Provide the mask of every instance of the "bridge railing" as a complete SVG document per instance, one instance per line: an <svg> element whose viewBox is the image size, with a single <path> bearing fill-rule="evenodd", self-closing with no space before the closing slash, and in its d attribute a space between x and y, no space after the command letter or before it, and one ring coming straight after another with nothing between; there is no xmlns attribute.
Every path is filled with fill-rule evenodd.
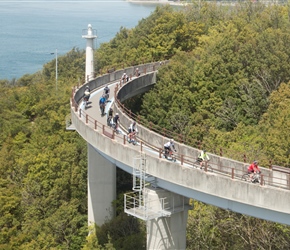
<svg viewBox="0 0 290 250"><path fill-rule="evenodd" d="M125 145L128 143L125 135L116 134L113 129L107 126L107 124L103 124L95 118L90 116L83 110L79 108L79 104L82 99L82 97L84 90L84 86L73 89L72 93L71 106L74 111L78 113L80 118L83 119L84 123L105 136L118 141ZM167 139L174 137L162 129L160 134L155 132L154 132L152 123L150 127L144 120L145 127L142 123L141 117L138 125L143 134L139 137L140 143L140 151L144 151L146 147L156 152L156 154L159 158L163 158L162 153L163 149L162 146ZM210 163L213 169L214 173L223 175L233 179L241 179L242 174L246 173L248 164L223 157L219 155L209 154L211 158ZM192 167L198 155L198 149L184 144L182 140L176 143L178 153L176 155L178 162L175 164L179 164L184 167ZM263 181L259 184L287 189L290 189L290 179L289 174L280 174L277 178L271 169L263 169L263 176L262 174ZM118 109L123 112L122 117L122 121L126 124L130 123L134 118L134 120L138 117L127 109L116 99L117 103ZM115 76L103 76L106 78L99 80L95 79L93 83L89 83L90 87L95 86L95 89L108 83L107 80L117 79L116 75L121 75L120 71L119 74L111 73ZM122 84L120 81L115 93L117 94ZM152 71L156 70L154 66L150 66ZM143 69L143 72L149 72L149 70Z"/></svg>

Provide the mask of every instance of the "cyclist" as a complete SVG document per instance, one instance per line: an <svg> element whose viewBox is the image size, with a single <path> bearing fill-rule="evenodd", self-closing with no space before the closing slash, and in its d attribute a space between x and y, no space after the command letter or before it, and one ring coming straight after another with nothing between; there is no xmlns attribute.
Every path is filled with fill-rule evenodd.
<svg viewBox="0 0 290 250"><path fill-rule="evenodd" d="M204 149L205 150L201 150L201 151L197 159L197 160L200 164L200 169L202 169L204 163L209 161L210 159L208 155L206 150Z"/></svg>
<svg viewBox="0 0 290 250"><path fill-rule="evenodd" d="M121 80L124 84L125 83L129 81L129 76L126 76L128 75L124 72L121 78Z"/></svg>
<svg viewBox="0 0 290 250"><path fill-rule="evenodd" d="M99 101L100 111L101 109L101 114L102 116L105 115L105 108L106 100L103 94Z"/></svg>
<svg viewBox="0 0 290 250"><path fill-rule="evenodd" d="M250 166L249 164L248 170L248 174L250 174L250 181L254 181L256 180L253 180L253 176L255 173L260 174L261 172L258 166L258 161L254 160L252 164Z"/></svg>
<svg viewBox="0 0 290 250"><path fill-rule="evenodd" d="M103 94L106 99L107 103L108 102L110 91L109 87L108 86L107 84L106 87L104 89Z"/></svg>
<svg viewBox="0 0 290 250"><path fill-rule="evenodd" d="M84 96L84 102L85 108L87 106L90 96L90 91L89 86L87 86L85 87Z"/></svg>
<svg viewBox="0 0 290 250"><path fill-rule="evenodd" d="M140 75L139 69L137 68L136 67L135 76L137 77L141 76Z"/></svg>
<svg viewBox="0 0 290 250"><path fill-rule="evenodd" d="M172 139L170 139L170 141L164 144L164 155L167 160L169 153L173 151L173 149L176 153L175 145L174 144L174 140Z"/></svg>
<svg viewBox="0 0 290 250"><path fill-rule="evenodd" d="M110 108L107 116L107 125L110 126L111 126L111 122L113 117L113 110L114 109Z"/></svg>
<svg viewBox="0 0 290 250"><path fill-rule="evenodd" d="M116 113L115 118L114 116L113 121L115 125L115 131L118 132L119 120L120 119L118 113Z"/></svg>
<svg viewBox="0 0 290 250"><path fill-rule="evenodd" d="M136 135L138 132L137 125L136 127L136 123L134 120L130 125L128 129L128 136L129 142L131 142L135 140L136 139Z"/></svg>

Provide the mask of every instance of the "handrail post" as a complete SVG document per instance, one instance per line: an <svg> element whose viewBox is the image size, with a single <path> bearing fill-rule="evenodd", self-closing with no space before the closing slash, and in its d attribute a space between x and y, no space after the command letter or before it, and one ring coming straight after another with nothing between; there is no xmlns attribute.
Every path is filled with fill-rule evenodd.
<svg viewBox="0 0 290 250"><path fill-rule="evenodd" d="M231 178L234 179L234 168L232 168L231 171Z"/></svg>
<svg viewBox="0 0 290 250"><path fill-rule="evenodd" d="M86 125L88 122L88 114L86 114Z"/></svg>
<svg viewBox="0 0 290 250"><path fill-rule="evenodd" d="M143 141L141 140L140 147L141 153L143 150Z"/></svg>
<svg viewBox="0 0 290 250"><path fill-rule="evenodd" d="M262 173L261 176L260 185L263 186L264 184L264 175Z"/></svg>
<svg viewBox="0 0 290 250"><path fill-rule="evenodd" d="M126 142L126 135L123 135L123 143L125 146Z"/></svg>
<svg viewBox="0 0 290 250"><path fill-rule="evenodd" d="M208 168L208 163L209 162L205 161L205 172L207 172Z"/></svg>
<svg viewBox="0 0 290 250"><path fill-rule="evenodd" d="M183 153L181 156L181 165L183 165L184 157Z"/></svg>
<svg viewBox="0 0 290 250"><path fill-rule="evenodd" d="M97 120L95 120L95 130L97 130Z"/></svg>
<svg viewBox="0 0 290 250"><path fill-rule="evenodd" d="M159 158L163 158L161 157L162 153L162 150L163 149L159 148Z"/></svg>

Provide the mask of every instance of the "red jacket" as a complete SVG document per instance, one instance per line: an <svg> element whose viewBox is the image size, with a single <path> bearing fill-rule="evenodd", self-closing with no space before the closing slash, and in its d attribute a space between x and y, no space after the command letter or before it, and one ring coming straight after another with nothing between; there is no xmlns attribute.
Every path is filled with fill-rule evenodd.
<svg viewBox="0 0 290 250"><path fill-rule="evenodd" d="M260 172L260 169L259 168L257 164L256 166L253 162L248 168L248 172Z"/></svg>

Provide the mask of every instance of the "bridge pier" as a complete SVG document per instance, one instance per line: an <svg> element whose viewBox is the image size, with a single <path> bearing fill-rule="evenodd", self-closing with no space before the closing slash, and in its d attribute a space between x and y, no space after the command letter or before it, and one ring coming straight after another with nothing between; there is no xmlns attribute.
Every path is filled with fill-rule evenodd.
<svg viewBox="0 0 290 250"><path fill-rule="evenodd" d="M116 199L116 166L112 163L106 159L92 146L88 142L88 207L88 224L96 223L99 227L107 221L115 216L115 210L112 205L112 201Z"/></svg>
<svg viewBox="0 0 290 250"><path fill-rule="evenodd" d="M180 195L171 192L163 189L147 189L146 187L147 202L145 203L150 204L150 208L158 211L162 205L160 201L164 200L164 208L166 212L170 211L168 217L161 217L147 221L147 249L149 250L156 249L160 250L167 249L181 250L186 249L186 231L188 212L189 208L191 208L189 205L189 199Z"/></svg>

